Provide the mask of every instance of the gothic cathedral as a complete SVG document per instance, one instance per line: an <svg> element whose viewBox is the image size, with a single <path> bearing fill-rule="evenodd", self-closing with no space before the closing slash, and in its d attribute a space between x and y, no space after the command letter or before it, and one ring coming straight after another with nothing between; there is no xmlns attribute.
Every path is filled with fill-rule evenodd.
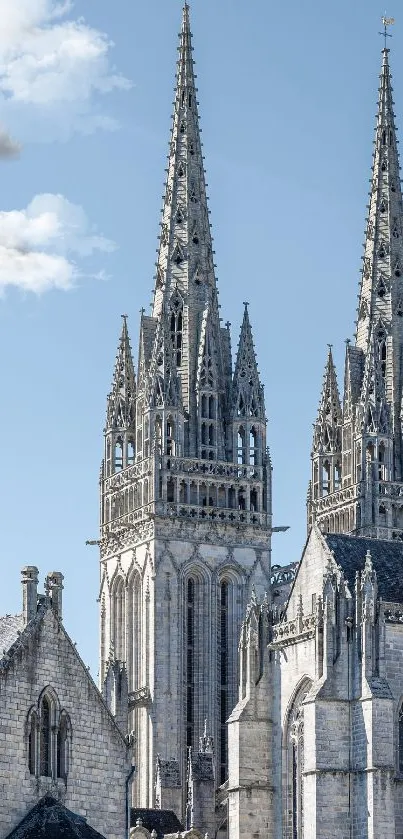
<svg viewBox="0 0 403 839"><path fill-rule="evenodd" d="M197 749L206 724L209 744L214 743L217 787L228 778L227 719L238 698L238 641L246 605L253 590L263 596L270 586L271 498L271 464L266 442L266 419L263 389L259 377L247 304L244 312L236 360L233 368L229 327L221 324L202 154L188 6L184 4L175 97L152 311L141 316L137 375L134 370L126 317L123 321L111 393L108 398L101 491L100 678L102 684L111 660L126 664L129 692L130 728L134 733L136 774L134 800L143 808L156 805L156 766L169 792L169 805L182 817L185 809L186 766L190 749Z"/></svg>

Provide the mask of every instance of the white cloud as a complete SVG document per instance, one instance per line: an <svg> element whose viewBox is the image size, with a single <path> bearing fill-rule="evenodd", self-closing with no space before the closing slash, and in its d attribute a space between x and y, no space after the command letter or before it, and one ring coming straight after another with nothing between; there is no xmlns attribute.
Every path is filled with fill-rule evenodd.
<svg viewBox="0 0 403 839"><path fill-rule="evenodd" d="M71 288L83 273L77 263L76 258L90 257L95 251L110 252L115 249L115 244L97 233L92 229L82 208L71 203L61 195L42 194L34 197L26 209L17 211L0 212L0 293L8 286L14 286L26 291L41 293L53 288L67 290Z"/></svg>
<svg viewBox="0 0 403 839"><path fill-rule="evenodd" d="M49 131L49 116L54 115L54 131L61 116L61 129L63 134L74 129L88 131L100 126L107 128L117 127L114 120L97 113L100 96L115 90L127 90L131 83L111 66L110 53L113 45L105 34L87 24L83 19L72 19L73 4L69 2L60 3L49 0L0 0L0 115L7 124L18 122L22 115L27 117L31 130L34 124L33 115L42 112Z"/></svg>

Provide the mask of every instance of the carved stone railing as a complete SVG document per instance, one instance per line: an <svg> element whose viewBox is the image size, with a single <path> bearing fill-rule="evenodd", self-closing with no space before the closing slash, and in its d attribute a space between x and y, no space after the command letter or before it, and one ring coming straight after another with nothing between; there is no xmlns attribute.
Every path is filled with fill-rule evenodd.
<svg viewBox="0 0 403 839"><path fill-rule="evenodd" d="M281 622L273 627L273 637L272 646L281 646L289 643L293 643L314 637L317 623L317 619L315 614L311 614L306 616L298 617L292 620L285 622Z"/></svg>
<svg viewBox="0 0 403 839"><path fill-rule="evenodd" d="M388 602L390 603L382 603L382 611L384 619L386 623L395 624L403 624L403 604Z"/></svg>
<svg viewBox="0 0 403 839"><path fill-rule="evenodd" d="M141 707L147 707L151 701L151 694L148 686L143 686L138 689L134 691L129 693L128 701L129 705L129 710Z"/></svg>
<svg viewBox="0 0 403 839"><path fill-rule="evenodd" d="M174 518L183 518L195 520L213 521L219 522L251 524L263 526L267 526L267 514L264 512L259 512L212 506L188 505L177 503L171 503L157 502L155 505L156 514Z"/></svg>
<svg viewBox="0 0 403 839"><path fill-rule="evenodd" d="M153 458L147 458L120 471L105 479L104 484L104 492L112 492L123 489L134 482L137 479L151 476L153 465Z"/></svg>
<svg viewBox="0 0 403 839"><path fill-rule="evenodd" d="M103 528L110 532L118 531L122 529L122 528L134 526L140 522L149 519L152 514L154 514L155 507L153 502L143 506L132 511L113 518L106 522Z"/></svg>
<svg viewBox="0 0 403 839"><path fill-rule="evenodd" d="M263 467L259 466L242 464L236 464L224 461L212 461L178 457L164 456L162 460L164 469L172 473L176 473L199 477L211 478L215 481L219 479L235 481L250 480L263 481Z"/></svg>
<svg viewBox="0 0 403 839"><path fill-rule="evenodd" d="M272 587L278 587L291 584L295 578L297 569L298 567L298 563L293 563L287 566L272 566L271 571L271 583Z"/></svg>
<svg viewBox="0 0 403 839"><path fill-rule="evenodd" d="M318 514L333 510L336 506L340 507L341 505L346 504L361 497L361 484L359 483L336 491L319 499L314 499L314 503L316 514Z"/></svg>
<svg viewBox="0 0 403 839"><path fill-rule="evenodd" d="M396 499L401 498L403 503L403 483L391 482L384 482L380 481L378 485L379 487L379 496L386 498Z"/></svg>

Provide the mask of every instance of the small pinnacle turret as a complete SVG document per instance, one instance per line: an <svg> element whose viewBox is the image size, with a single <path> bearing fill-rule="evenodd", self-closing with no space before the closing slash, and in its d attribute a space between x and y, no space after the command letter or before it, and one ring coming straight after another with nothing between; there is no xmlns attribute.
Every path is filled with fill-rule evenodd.
<svg viewBox="0 0 403 839"><path fill-rule="evenodd" d="M239 342L233 382L233 401L234 415L238 417L256 417L265 421L265 408L263 387L260 381L255 352L251 325L248 310L248 304L244 303L244 313Z"/></svg>
<svg viewBox="0 0 403 839"><path fill-rule="evenodd" d="M336 372L333 359L331 346L329 346L328 356L324 376L323 387L318 412L317 420L314 426L313 447L314 452L319 451L323 453L341 453L341 437L342 413Z"/></svg>
<svg viewBox="0 0 403 839"><path fill-rule="evenodd" d="M134 421L134 410L136 391L136 385L132 354L129 337L127 323L127 316L122 314L122 329L116 361L111 391L108 397L107 404L107 417L106 422L107 428L125 429L131 426Z"/></svg>

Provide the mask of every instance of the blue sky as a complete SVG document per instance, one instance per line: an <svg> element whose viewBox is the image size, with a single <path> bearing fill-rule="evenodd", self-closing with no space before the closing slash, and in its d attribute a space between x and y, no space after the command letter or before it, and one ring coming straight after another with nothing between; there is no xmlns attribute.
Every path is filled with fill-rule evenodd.
<svg viewBox="0 0 403 839"><path fill-rule="evenodd" d="M84 543L98 537L98 483L105 412L123 311L128 313L134 355L137 350L138 311L150 303L173 94L177 39L181 16L180 0L90 0L73 3L33 0L0 0L3 31L0 35L0 376L3 406L0 415L1 462L2 584L0 591L0 614L20 611L19 570L25 564L38 564L42 576L51 569L65 573L65 623L94 676L97 672L97 636L98 552ZM273 461L274 525L290 524L290 531L273 538L273 563L298 560L305 538L305 499L309 477L312 424L316 414L328 341L333 343L341 386L344 340L353 334L382 43L378 35L382 10L373 0L328 4L290 0L279 7L262 0L193 0L191 11L207 177L223 318L232 322L233 350L238 339L244 299L248 300L269 418L268 435ZM403 60L401 27L396 20L391 57L398 126L403 120Z"/></svg>

